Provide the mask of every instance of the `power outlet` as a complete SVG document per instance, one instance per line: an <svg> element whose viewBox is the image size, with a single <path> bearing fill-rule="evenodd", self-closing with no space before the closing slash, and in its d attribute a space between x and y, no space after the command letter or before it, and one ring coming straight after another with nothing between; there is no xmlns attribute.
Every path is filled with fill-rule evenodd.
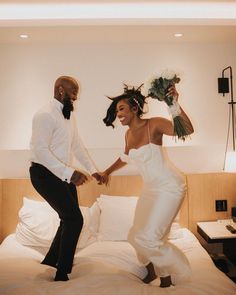
<svg viewBox="0 0 236 295"><path fill-rule="evenodd" d="M217 212L219 211L223 212L221 211L227 211L227 200L216 200L215 203L215 209Z"/></svg>

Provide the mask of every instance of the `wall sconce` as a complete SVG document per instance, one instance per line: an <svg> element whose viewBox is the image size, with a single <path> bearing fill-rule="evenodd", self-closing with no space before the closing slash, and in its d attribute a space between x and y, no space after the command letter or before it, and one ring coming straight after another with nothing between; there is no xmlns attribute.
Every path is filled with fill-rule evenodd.
<svg viewBox="0 0 236 295"><path fill-rule="evenodd" d="M236 161L235 140L235 111L234 106L236 102L234 102L233 95L233 83L232 68L233 67L229 66L222 70L222 77L218 79L218 93L222 93L224 97L225 93L229 93L229 79L224 77L224 72L229 69L230 71L230 88L231 98L229 102L228 101L229 107L229 114L228 129L226 147L225 153L223 170L229 172L236 172ZM228 152L228 149L229 137L231 122L232 124L232 137L233 151Z"/></svg>

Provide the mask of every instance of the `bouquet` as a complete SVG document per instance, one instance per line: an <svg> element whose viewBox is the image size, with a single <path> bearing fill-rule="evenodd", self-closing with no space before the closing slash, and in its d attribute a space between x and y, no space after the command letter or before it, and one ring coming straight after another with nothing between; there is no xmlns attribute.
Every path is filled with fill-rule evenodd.
<svg viewBox="0 0 236 295"><path fill-rule="evenodd" d="M175 135L177 135L178 139L182 139L184 142L188 135L187 128L185 125L183 118L179 116L181 112L180 107L177 101L176 102L172 96L167 96L168 90L170 87L180 82L180 78L173 72L167 70L160 75L156 75L152 77L144 83L144 95L152 98L157 99L160 101L164 101L169 107L170 112L173 117L174 131Z"/></svg>

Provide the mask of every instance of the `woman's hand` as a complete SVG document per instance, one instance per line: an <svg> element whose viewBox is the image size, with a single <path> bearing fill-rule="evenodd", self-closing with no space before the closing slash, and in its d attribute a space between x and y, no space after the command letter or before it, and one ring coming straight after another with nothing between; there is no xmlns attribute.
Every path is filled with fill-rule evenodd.
<svg viewBox="0 0 236 295"><path fill-rule="evenodd" d="M95 172L97 173L93 173L92 176L93 177L94 177L99 185L103 184L103 181L102 176L100 172Z"/></svg>
<svg viewBox="0 0 236 295"><path fill-rule="evenodd" d="M107 185L109 181L109 175L105 172L97 172L91 175L96 179L98 184L100 185L104 184Z"/></svg>
<svg viewBox="0 0 236 295"><path fill-rule="evenodd" d="M169 96L174 97L172 98L176 101L178 101L179 94L176 89L174 85L169 88L167 93L166 96Z"/></svg>
<svg viewBox="0 0 236 295"><path fill-rule="evenodd" d="M101 173L101 177L102 181L103 184L108 185L109 183L110 178L106 171L105 171Z"/></svg>

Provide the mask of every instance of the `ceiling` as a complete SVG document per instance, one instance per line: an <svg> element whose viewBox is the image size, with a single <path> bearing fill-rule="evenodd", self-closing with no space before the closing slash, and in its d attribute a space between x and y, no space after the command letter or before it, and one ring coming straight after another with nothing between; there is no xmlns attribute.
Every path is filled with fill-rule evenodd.
<svg viewBox="0 0 236 295"><path fill-rule="evenodd" d="M28 0L0 1L0 44L19 43L25 42L30 43L44 43L73 42L90 41L95 39L100 40L121 41L127 38L132 41L137 41L141 40L145 41L182 42L236 42L236 1L165 1L154 1L114 0L110 1L100 0L92 0L82 1L68 0L32 1ZM19 34L28 34L29 38L25 40L20 39ZM180 32L184 35L180 38L175 38L173 35Z"/></svg>

